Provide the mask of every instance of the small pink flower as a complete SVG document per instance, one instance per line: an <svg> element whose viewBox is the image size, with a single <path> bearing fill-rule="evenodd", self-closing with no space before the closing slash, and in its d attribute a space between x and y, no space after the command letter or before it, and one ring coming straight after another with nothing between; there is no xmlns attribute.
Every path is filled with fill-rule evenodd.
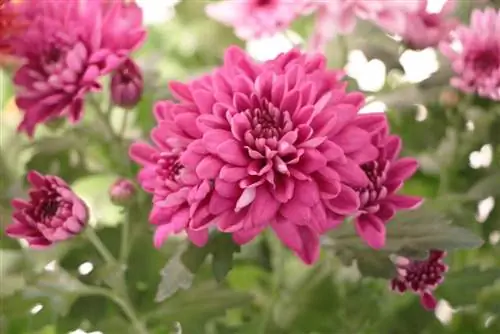
<svg viewBox="0 0 500 334"><path fill-rule="evenodd" d="M413 260L402 257L398 257L396 262L397 270L397 277L393 278L390 283L390 288L394 291L401 293L408 291L412 291L420 296L421 303L424 308L428 310L435 310L437 302L432 292L444 281L444 275L448 270L448 266L442 261L446 256L446 252L439 250L430 250L427 260Z"/></svg>
<svg viewBox="0 0 500 334"><path fill-rule="evenodd" d="M140 7L133 3L127 3L122 0L110 2L105 0L65 1L49 1L25 0L13 6L17 15L29 23L24 32L11 41L12 50L14 55L24 60L24 65L15 73L14 82L19 88L16 98L17 105L24 113L24 117L18 129L33 135L36 125L55 118L68 116L72 122L76 122L81 118L85 96L89 93L100 89L99 79L117 68L127 59L128 55L140 45L145 36Z"/></svg>
<svg viewBox="0 0 500 334"><path fill-rule="evenodd" d="M35 171L30 171L27 177L32 186L29 193L30 199L27 201L20 199L13 199L12 204L14 209L13 218L13 223L7 226L6 233L10 237L15 238L26 239L31 248L44 248L63 240L71 238L82 231L87 224L88 216L87 208L85 204L69 187L65 181L56 176L52 176L48 175L44 176Z"/></svg>
<svg viewBox="0 0 500 334"><path fill-rule="evenodd" d="M136 191L135 186L131 180L123 178L119 178L109 187L109 195L112 202L118 205L125 205L129 203L134 196Z"/></svg>
<svg viewBox="0 0 500 334"><path fill-rule="evenodd" d="M427 0L421 0L419 10L415 12L411 12L407 14L407 21L412 23L407 24L404 33L402 33L403 40L410 48L418 50L437 46L442 41L447 40L451 31L458 24L458 20L448 17L452 15L456 5L456 0L447 0L439 13L429 13L427 10Z"/></svg>
<svg viewBox="0 0 500 334"><path fill-rule="evenodd" d="M460 26L455 30L456 40L451 42L445 42L440 45L442 53L449 58L452 68L456 75L451 81L451 85L467 93L476 93L480 96L494 100L500 100L500 39L498 38L500 30L500 12L492 8L488 8L482 11L477 9L472 12L470 26Z"/></svg>
<svg viewBox="0 0 500 334"><path fill-rule="evenodd" d="M405 181L415 173L418 167L418 162L412 158L399 158L401 147L401 139L397 136L388 134L388 126L373 130L371 118L379 115L362 115L358 117L359 126L368 131L372 130L373 135L372 142L378 149L378 156L372 161L362 164L361 167L369 180L368 186L357 188L360 200L360 208L355 219L356 230L362 239L371 247L377 249L384 247L386 234L385 226L398 210L412 209L421 204L423 198L397 194L398 190L403 186Z"/></svg>
<svg viewBox="0 0 500 334"><path fill-rule="evenodd" d="M123 64L123 65L113 72L111 79L110 88L112 100L115 104L124 108L131 108L135 107L141 98L144 86L143 78L141 70L131 59L127 59Z"/></svg>
<svg viewBox="0 0 500 334"><path fill-rule="evenodd" d="M249 39L272 35L278 32L285 30L297 17L308 12L308 5L310 0L224 0L217 3L208 4L206 8L207 15L218 21L229 26L233 26L237 35L243 39Z"/></svg>
<svg viewBox="0 0 500 334"><path fill-rule="evenodd" d="M205 231L212 227L233 235L234 240L241 245L248 242L270 225L280 239L306 263L313 263L319 256L319 234L338 225L337 215L348 215L357 212L360 198L354 189L368 186L369 180L360 166L374 159L378 151L371 143L370 132L356 125L356 116L364 101L362 93L347 93L342 72L327 70L324 55L305 55L296 49L265 63L254 62L240 49L231 46L226 52L223 65L212 73L187 84L171 83L171 91L180 102L167 104L166 114L152 137L169 153L168 145L175 149L180 163L183 177L182 198L178 192L179 180L175 180L175 187L162 193L174 192L176 201L167 197L167 206L188 201L191 206L188 227L194 231ZM151 171L142 173L144 181L157 174L154 157L157 151L150 149L147 162L151 164ZM386 121L382 118L372 118L375 128ZM164 184L165 176L161 175L153 185Z"/></svg>
<svg viewBox="0 0 500 334"><path fill-rule="evenodd" d="M393 1L379 0L330 0L321 2L313 2L316 6L317 10L316 25L315 30L311 39L311 46L313 50L322 50L330 40L338 34L347 34L352 33L356 25L357 19L368 20L376 24L389 33L398 34L402 33L406 28L407 23L406 16L408 13L418 10L419 0Z"/></svg>

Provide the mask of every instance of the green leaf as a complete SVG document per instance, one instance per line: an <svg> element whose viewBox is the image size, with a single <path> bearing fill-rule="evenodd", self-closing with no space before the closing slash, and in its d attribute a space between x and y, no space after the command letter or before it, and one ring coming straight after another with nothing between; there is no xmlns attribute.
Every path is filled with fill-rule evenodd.
<svg viewBox="0 0 500 334"><path fill-rule="evenodd" d="M433 249L451 250L465 248L475 248L480 247L483 243L482 239L468 230L463 228L450 225L447 217L428 206L425 206L417 210L399 213L396 217L387 224L387 240L384 250L390 252L397 253L401 250L418 252ZM352 223L345 223L340 228L333 231L329 234L333 239L333 246L337 249L344 247L366 249L367 247L357 235Z"/></svg>
<svg viewBox="0 0 500 334"><path fill-rule="evenodd" d="M437 291L437 295L447 300L454 306L462 306L476 303L480 291L485 287L493 285L496 281L500 279L500 268L495 268L484 270L477 268L467 268L463 270L455 272L451 272L446 275L444 283L440 285L439 289Z"/></svg>
<svg viewBox="0 0 500 334"><path fill-rule="evenodd" d="M365 251L360 251L355 253L355 257L357 264L359 270L363 276L367 276L379 278L386 278L388 279L394 277L395 273L395 268L394 263L390 260L389 255L387 252L369 250Z"/></svg>
<svg viewBox="0 0 500 334"><path fill-rule="evenodd" d="M202 264L208 254L208 248L198 248L191 244L187 245L182 245L180 250L169 260L161 272L161 280L158 286L155 298L155 302L161 302L171 297L180 289L186 290L190 288L194 279L194 274Z"/></svg>
<svg viewBox="0 0 500 334"><path fill-rule="evenodd" d="M472 186L467 193L468 197L475 200L481 200L486 198L490 196L496 196L500 195L500 171L484 178Z"/></svg>
<svg viewBox="0 0 500 334"><path fill-rule="evenodd" d="M233 254L240 251L239 245L235 244L230 234L220 234L216 237L215 237L212 243L212 252L213 256L212 265L213 272L216 279L219 282L223 281L233 266Z"/></svg>
<svg viewBox="0 0 500 334"><path fill-rule="evenodd" d="M112 204L111 199L110 201L108 190L112 183L116 181L117 175L99 174L85 177L79 179L73 183L72 188L85 202L88 205L90 214L90 224L94 225L97 224L107 226L116 226L125 219L121 208Z"/></svg>

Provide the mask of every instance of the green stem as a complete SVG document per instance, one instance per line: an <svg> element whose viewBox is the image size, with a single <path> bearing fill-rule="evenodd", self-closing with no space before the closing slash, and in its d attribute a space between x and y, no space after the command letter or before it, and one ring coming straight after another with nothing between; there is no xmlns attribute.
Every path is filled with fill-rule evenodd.
<svg viewBox="0 0 500 334"><path fill-rule="evenodd" d="M131 304L127 298L123 298L116 294L111 290L106 289L98 287L90 287L89 290L89 294L98 295L104 296L112 301L121 308L124 313L129 319L138 334L149 334L149 333L143 322L142 322L136 314Z"/></svg>
<svg viewBox="0 0 500 334"><path fill-rule="evenodd" d="M120 250L119 261L121 265L125 265L127 262L130 234L129 227L130 213L131 209L127 208L125 210L124 208L125 214L125 218L122 225L121 230L121 235Z"/></svg>
<svg viewBox="0 0 500 334"><path fill-rule="evenodd" d="M98 252L108 264L116 264L116 260L95 232L95 231L92 227L88 227L85 232L88 239L94 246Z"/></svg>
<svg viewBox="0 0 500 334"><path fill-rule="evenodd" d="M123 141L125 133L125 132L128 121L128 117L130 112L131 111L125 110L122 112L124 113L123 116L120 129L118 133L118 134Z"/></svg>

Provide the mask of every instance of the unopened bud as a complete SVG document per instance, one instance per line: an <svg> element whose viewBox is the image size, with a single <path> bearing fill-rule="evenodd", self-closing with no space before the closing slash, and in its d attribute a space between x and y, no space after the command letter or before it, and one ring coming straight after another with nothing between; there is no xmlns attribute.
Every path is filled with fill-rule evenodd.
<svg viewBox="0 0 500 334"><path fill-rule="evenodd" d="M144 84L141 70L136 63L129 59L127 59L120 68L119 68L112 74L111 81L111 97L114 104L124 108L131 108L135 107L141 98Z"/></svg>
<svg viewBox="0 0 500 334"><path fill-rule="evenodd" d="M131 180L123 178L119 178L110 186L109 191L109 195L112 202L117 205L124 206L130 203L136 193L136 189L134 184Z"/></svg>

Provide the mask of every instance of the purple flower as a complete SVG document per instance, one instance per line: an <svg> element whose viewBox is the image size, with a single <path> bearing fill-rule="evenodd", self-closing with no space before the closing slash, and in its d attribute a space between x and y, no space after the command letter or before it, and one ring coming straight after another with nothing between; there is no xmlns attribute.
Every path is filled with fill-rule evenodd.
<svg viewBox="0 0 500 334"><path fill-rule="evenodd" d="M129 59L127 59L119 69L112 73L110 87L112 100L115 104L124 108L134 108L140 100L142 95L144 84L141 70L136 63Z"/></svg>
<svg viewBox="0 0 500 334"><path fill-rule="evenodd" d="M12 200L12 205L14 209L13 218L13 223L7 226L6 230L6 234L13 238L17 238L26 239L31 248L45 248L57 242L71 238L82 231L87 224L88 216L88 211L85 204L69 187L65 181L56 176L48 175L44 176L35 171L29 171L27 178L32 186L29 192L29 201L18 199Z"/></svg>
<svg viewBox="0 0 500 334"><path fill-rule="evenodd" d="M136 190L134 183L131 180L123 178L119 178L109 187L109 195L112 202L118 205L124 205L130 202L130 200L134 197Z"/></svg>
<svg viewBox="0 0 500 334"><path fill-rule="evenodd" d="M413 260L402 257L398 257L396 261L397 271L397 276L390 281L390 288L394 291L401 293L409 291L420 295L421 303L426 310L434 310L437 304L437 302L432 292L444 281L444 274L448 271L448 266L442 261L446 256L446 252L439 250L431 250L427 259L423 260Z"/></svg>
<svg viewBox="0 0 500 334"><path fill-rule="evenodd" d="M99 79L119 67L133 50L139 47L145 36L145 31L142 25L142 12L136 4L121 0L111 2L104 0L66 1L49 1L27 0L15 5L16 15L29 23L23 32L11 41L12 53L25 62L15 74L14 82L19 88L16 98L17 105L24 113L24 117L18 129L32 136L36 126L51 119L67 116L72 122L76 122L81 118L85 96L89 93L100 89Z"/></svg>
<svg viewBox="0 0 500 334"><path fill-rule="evenodd" d="M500 39L498 38L500 29L500 11L490 8L488 8L483 11L477 9L472 12L470 26L459 26L455 32L455 40L448 42L443 42L440 46L441 50L445 56L449 58L452 68L456 75L451 80L451 85L467 93L476 93L481 96L487 98L500 101Z"/></svg>
<svg viewBox="0 0 500 334"><path fill-rule="evenodd" d="M378 149L378 158L360 165L369 180L368 186L357 188L360 201L360 207L355 219L356 230L362 239L371 247L377 249L384 247L386 231L385 225L395 214L399 210L413 209L422 203L422 198L418 197L397 194L398 190L403 186L405 181L415 173L418 167L418 162L412 158L399 158L402 143L400 137L393 135L389 135L389 130L387 125L380 128L373 128L372 118L379 115L360 115L358 119L358 125L362 128L373 133L372 142Z"/></svg>

